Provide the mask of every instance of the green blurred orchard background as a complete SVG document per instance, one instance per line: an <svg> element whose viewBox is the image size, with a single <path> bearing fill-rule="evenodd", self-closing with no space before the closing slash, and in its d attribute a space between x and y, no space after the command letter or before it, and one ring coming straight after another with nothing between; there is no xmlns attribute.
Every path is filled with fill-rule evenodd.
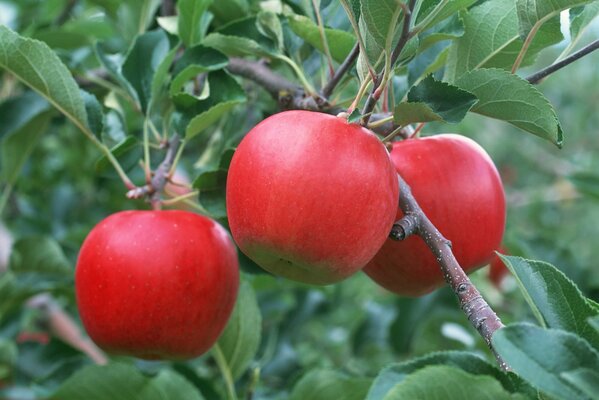
<svg viewBox="0 0 599 400"><path fill-rule="evenodd" d="M286 398L285 392L306 372L322 367L370 377L386 364L437 350L463 349L489 353L458 307L452 293L444 288L419 299L400 298L382 290L361 273L335 286L311 287L267 276L245 261L243 268L257 295L262 317L262 334L258 353L243 381L249 381L253 371L260 369L259 398ZM563 149L502 123L470 114L458 125L427 124L422 133L455 132L474 138L488 151L503 176L508 202L508 218L504 244L512 254L551 262L571 278L588 297L599 300L599 72L599 52L582 59L546 79L539 86L555 106L565 133ZM125 199L123 186L108 166L98 162L100 154L73 125L57 114L37 145L18 180L1 219L15 239L39 236L52 237L59 245L72 269L80 246L88 231L101 219L119 210L149 207L142 202ZM15 341L20 332L44 331L36 311L24 307L24 298L11 298L11 292L0 288L0 380L11 379L25 400L42 388L52 389L83 365L91 363L87 356L54 338L46 345L31 340ZM90 35L116 49L123 45L115 38L127 33L115 32L128 26L110 26L92 18L82 18L65 23L66 30L53 28L67 1L0 0L0 21L23 34L46 41L73 71L90 69ZM251 113L238 109L188 144L180 168L193 178L204 166L206 139L220 131L235 131L233 137L239 138L257 121L275 110L274 104L259 97ZM488 267L475 272L472 278L505 323L533 318L513 279L509 277L497 288L488 280ZM72 275L30 272L26 281L32 292L51 291L60 305L77 320ZM208 354L190 363L199 382L208 394L222 383L214 363ZM0 102L22 90L12 76L0 71ZM561 44L543 52L530 72L551 63L565 47ZM594 22L580 42L584 44L599 34L599 21ZM136 362L149 373L163 367L164 363ZM130 131L140 131L142 120L126 121ZM132 177L142 179L142 170L130 164ZM340 17L330 25L345 24ZM182 363L177 368L186 371ZM44 263L43 253L38 261Z"/></svg>

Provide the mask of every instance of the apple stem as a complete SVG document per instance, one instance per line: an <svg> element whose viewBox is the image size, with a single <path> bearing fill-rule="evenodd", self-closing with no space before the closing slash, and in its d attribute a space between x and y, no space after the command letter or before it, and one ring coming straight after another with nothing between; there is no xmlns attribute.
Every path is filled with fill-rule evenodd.
<svg viewBox="0 0 599 400"><path fill-rule="evenodd" d="M511 369L493 348L491 340L493 333L504 326L499 318L470 280L457 261L451 249L451 242L446 239L433 224L420 207L406 181L398 173L398 179L400 192L399 205L405 216L394 224L390 236L393 240L403 240L413 234L420 236L424 241L436 258L444 275L445 280L459 299L460 306L473 326L485 341L494 355L501 368L506 371Z"/></svg>

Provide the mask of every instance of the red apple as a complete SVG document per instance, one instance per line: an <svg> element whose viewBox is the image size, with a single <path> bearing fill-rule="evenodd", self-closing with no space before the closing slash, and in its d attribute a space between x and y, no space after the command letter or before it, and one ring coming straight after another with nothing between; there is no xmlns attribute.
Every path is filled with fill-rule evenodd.
<svg viewBox="0 0 599 400"><path fill-rule="evenodd" d="M147 359L183 359L196 357L209 349L221 333L233 309L239 284L238 262L235 248L227 232L211 219L185 211L125 211L111 215L94 227L84 242L79 255L75 277L77 302L82 322L93 341L108 352L130 355Z"/></svg>
<svg viewBox="0 0 599 400"><path fill-rule="evenodd" d="M430 220L452 244L452 250L463 269L469 272L489 262L501 242L505 225L506 211L505 198L502 183L494 164L484 149L469 138L452 134L443 134L426 138L410 139L394 143L391 153L391 158L397 170L410 186L417 201ZM444 281L440 268L435 258L422 239L414 235L400 242L389 239L364 270L377 283L395 293L408 296L420 296L442 285ZM397 219L404 215L398 209Z"/></svg>
<svg viewBox="0 0 599 400"><path fill-rule="evenodd" d="M397 178L386 149L374 134L356 124L350 124L345 119L325 114L306 111L287 111L269 117L252 129L242 141L234 154L228 174L226 196L228 218L233 238L244 253L267 271L297 281L313 284L328 284L342 280L359 270L372 258L385 241L394 222L398 199Z"/></svg>

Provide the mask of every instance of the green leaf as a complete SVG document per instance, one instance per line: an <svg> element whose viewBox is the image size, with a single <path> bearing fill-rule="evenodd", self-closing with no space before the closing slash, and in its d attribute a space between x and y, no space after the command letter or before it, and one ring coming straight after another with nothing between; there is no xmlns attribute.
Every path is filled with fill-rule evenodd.
<svg viewBox="0 0 599 400"><path fill-rule="evenodd" d="M582 368L575 370L562 373L561 376L569 383L574 386L590 398L594 400L599 400L599 372L586 368Z"/></svg>
<svg viewBox="0 0 599 400"><path fill-rule="evenodd" d="M96 137L100 137L102 132L104 128L104 114L101 106L99 102L95 96L83 90L80 90L81 96L84 101L86 111L87 115L87 124L91 131Z"/></svg>
<svg viewBox="0 0 599 400"><path fill-rule="evenodd" d="M218 0L211 3L210 10L220 22L227 22L231 21L238 20L248 15L250 6L248 0Z"/></svg>
<svg viewBox="0 0 599 400"><path fill-rule="evenodd" d="M179 14L178 27L179 35L186 47L191 47L200 43L203 37L203 33L200 28L203 15L213 2L213 0L180 0L177 2L178 16Z"/></svg>
<svg viewBox="0 0 599 400"><path fill-rule="evenodd" d="M50 104L35 92L27 91L21 95L12 97L0 103L0 121L3 121L0 125L0 138L12 133L23 128L27 124L35 117L50 109Z"/></svg>
<svg viewBox="0 0 599 400"><path fill-rule="evenodd" d="M367 400L375 400L382 399L394 387L401 384L407 377L426 367L442 365L458 368L470 375L479 375L489 377L493 377L495 381L500 383L503 389L511 393L522 393L533 396L535 395L536 391L520 378L512 373L506 373L475 354L462 351L446 351L444 352L434 353L423 357L392 365L387 367L380 371L369 391Z"/></svg>
<svg viewBox="0 0 599 400"><path fill-rule="evenodd" d="M134 38L138 35L142 34L146 31L153 21L157 10L161 3L161 0L124 0L119 2L119 6L117 12L117 26L121 31L129 44L129 40Z"/></svg>
<svg viewBox="0 0 599 400"><path fill-rule="evenodd" d="M378 46L383 49L387 49L387 40L389 35L394 36L400 25L400 13L401 9L397 1L393 0L361 0L361 17L367 30Z"/></svg>
<svg viewBox="0 0 599 400"><path fill-rule="evenodd" d="M572 43L577 42L580 37L586 30L586 29L590 24L599 14L599 1L595 1L584 6L577 7L570 9L569 13L570 15L570 27L571 41Z"/></svg>
<svg viewBox="0 0 599 400"><path fill-rule="evenodd" d="M151 99L153 77L162 61L166 58L169 51L169 42L166 33L162 30L157 30L151 31L137 37L123 64L122 69L123 76L129 81L136 92L139 99L142 110L145 112Z"/></svg>
<svg viewBox="0 0 599 400"><path fill-rule="evenodd" d="M476 0L450 0L446 1L436 0L424 0L420 7L420 12L415 23L420 31L424 31L457 13L457 12L470 6L476 2Z"/></svg>
<svg viewBox="0 0 599 400"><path fill-rule="evenodd" d="M114 363L104 366L89 366L76 373L64 382L49 399L59 400L103 400L107 399L116 400L159 400L170 399L203 400L202 396L192 384L178 374L169 369L163 369L154 377L147 377L143 375L133 366L119 363Z"/></svg>
<svg viewBox="0 0 599 400"><path fill-rule="evenodd" d="M189 140L214 123L222 116L236 105L246 101L246 97L244 91L234 79L224 71L217 71L210 74L208 78L210 86L211 94L209 98L205 100L199 101L192 106L184 110L184 121L182 122L185 127L185 138Z"/></svg>
<svg viewBox="0 0 599 400"><path fill-rule="evenodd" d="M151 89L151 98L153 102L157 101L161 93L161 89L167 86L169 82L169 71L173 63L174 59L178 52L181 46L177 45L171 49L166 56L160 63L156 69L152 80Z"/></svg>
<svg viewBox="0 0 599 400"><path fill-rule="evenodd" d="M553 17L558 16L561 11L577 6L586 4L591 2L593 0L517 0L517 11L519 22L520 36L524 41L535 24L544 22Z"/></svg>
<svg viewBox="0 0 599 400"><path fill-rule="evenodd" d="M318 26L310 19L304 16L294 15L289 17L289 25L293 32L298 36L321 52L325 52ZM332 58L338 62L343 62L353 47L356 41L355 37L350 33L343 31L329 28L325 28L325 33L331 54Z"/></svg>
<svg viewBox="0 0 599 400"><path fill-rule="evenodd" d="M472 107L471 111L483 115L508 122L526 131L548 140L561 147L563 140L563 132L553 108L549 102L541 92L525 80L504 70L496 69L481 69L466 73L456 82L457 86L474 94L479 100L477 104Z"/></svg>
<svg viewBox="0 0 599 400"><path fill-rule="evenodd" d="M503 389L500 383L489 376L483 375L473 375L453 367L442 365L432 365L419 370L405 378L401 383L394 386L380 399L385 400L401 400L405 399L434 400L442 399L446 400L478 399L527 399L523 394L511 394Z"/></svg>
<svg viewBox="0 0 599 400"><path fill-rule="evenodd" d="M11 185L15 182L19 175L23 166L33 150L46 130L52 114L48 112L44 112L34 117L17 130L6 136L2 139L0 166L1 177L3 181Z"/></svg>
<svg viewBox="0 0 599 400"><path fill-rule="evenodd" d="M220 52L211 48L200 45L186 49L182 57L177 63L175 70L173 72L174 77L170 87L170 92L171 96L175 95L180 92L185 84L191 79L201 73L206 72L213 71L224 68L228 63L228 58Z"/></svg>
<svg viewBox="0 0 599 400"><path fill-rule="evenodd" d="M136 165L142 155L142 150L137 138L133 136L127 136L120 142L109 150L115 156L124 169L128 170ZM97 173L103 173L108 171L112 171L110 162L107 157L104 155L98 159L95 165L95 169Z"/></svg>
<svg viewBox="0 0 599 400"><path fill-rule="evenodd" d="M232 316L230 318L224 331L218 339L218 343L234 379L238 379L246 370L256 355L260 342L262 327L262 320L255 293L248 282L242 282Z"/></svg>
<svg viewBox="0 0 599 400"><path fill-rule="evenodd" d="M347 400L361 400L365 398L372 381L370 378L360 377L352 377L336 371L328 370L313 370L304 375L294 386L290 396L290 400L302 400L304 399L317 400L342 399Z"/></svg>
<svg viewBox="0 0 599 400"><path fill-rule="evenodd" d="M587 318L588 323L598 332L599 332L599 316L595 316L593 317Z"/></svg>
<svg viewBox="0 0 599 400"><path fill-rule="evenodd" d="M226 190L227 170L223 169L216 169L218 170L207 171L202 173L194 180L193 185L194 188L200 190L199 199L200 204L210 213L213 218L222 218L226 217L226 211L225 198Z"/></svg>
<svg viewBox="0 0 599 400"><path fill-rule="evenodd" d="M281 23L278 16L274 12L268 11L261 11L257 16L256 21L257 27L260 32L265 36L270 38L275 43L278 50L281 51L284 45L283 42L283 31Z"/></svg>
<svg viewBox="0 0 599 400"><path fill-rule="evenodd" d="M203 45L214 48L229 56L243 56L252 55L262 57L269 57L278 53L276 43L270 38L262 34L258 28L256 17L252 17L230 23L214 33L209 34L202 43Z"/></svg>
<svg viewBox="0 0 599 400"><path fill-rule="evenodd" d="M124 57L120 54L108 54L100 43L96 43L94 50L96 57L98 60L106 70L111 78L115 80L139 106L141 107L138 96L135 89L127 79L123 76L122 69L122 65L124 61Z"/></svg>
<svg viewBox="0 0 599 400"><path fill-rule="evenodd" d="M555 329L545 329L524 323L510 325L495 332L492 338L493 347L516 373L543 392L556 398L574 400L587 398L583 394L565 380L562 374L578 370L582 368L587 368L595 371L599 370L599 354L583 339L571 333Z"/></svg>
<svg viewBox="0 0 599 400"><path fill-rule="evenodd" d="M394 120L396 124L405 125L416 122L443 121L454 123L460 122L476 102L477 98L473 94L447 83L436 80L430 75L409 90L407 97L408 102L401 103L394 109Z"/></svg>
<svg viewBox="0 0 599 400"><path fill-rule="evenodd" d="M541 261L529 260L518 257L499 255L515 276L526 299L540 323L551 328L555 328L570 331L584 338L597 349L599 349L599 333L590 326L587 319L598 314L588 303L580 291L571 280L567 278L564 274L552 265Z"/></svg>
<svg viewBox="0 0 599 400"><path fill-rule="evenodd" d="M448 57L445 75L445 80L452 82L468 71L480 68L494 68L511 69L524 42L519 38L515 0L490 0L468 10L460 12L464 25L465 33L452 44ZM525 66L533 63L540 50L546 47L559 42L563 39L560 29L559 19L554 19L545 24L539 31L532 42L521 65Z"/></svg>
<svg viewBox="0 0 599 400"><path fill-rule="evenodd" d="M575 185L577 190L581 193L591 197L595 199L599 200L599 174L589 171L585 171L581 172L576 172L567 177Z"/></svg>
<svg viewBox="0 0 599 400"><path fill-rule="evenodd" d="M8 71L25 84L40 94L68 118L80 129L86 133L90 131L85 105L80 93L78 86L67 68L50 48L44 43L23 37L4 26L0 26L0 66Z"/></svg>
<svg viewBox="0 0 599 400"><path fill-rule="evenodd" d="M14 243L11 254L10 263L10 270L15 273L19 273L35 271L42 271L46 273L65 274L71 275L73 269L66 258L59 244L53 238L42 236L34 236L21 239Z"/></svg>

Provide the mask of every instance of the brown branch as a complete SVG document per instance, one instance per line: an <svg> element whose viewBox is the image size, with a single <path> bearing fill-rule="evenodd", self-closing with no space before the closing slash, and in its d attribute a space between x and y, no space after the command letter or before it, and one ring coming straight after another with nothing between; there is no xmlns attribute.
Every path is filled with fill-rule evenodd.
<svg viewBox="0 0 599 400"><path fill-rule="evenodd" d="M359 53L359 46L357 42L341 65L337 69L332 77L322 90L322 96L326 98L330 97L336 87L343 77L352 66L355 62L358 57Z"/></svg>
<svg viewBox="0 0 599 400"><path fill-rule="evenodd" d="M598 49L599 49L599 39L598 39L574 53L568 57L545 68L527 77L526 79L529 83L533 84L537 84L544 78L552 73L557 71L561 69L586 55Z"/></svg>
<svg viewBox="0 0 599 400"><path fill-rule="evenodd" d="M74 321L49 294L44 293L35 296L28 300L26 306L29 308L38 310L40 313L40 323L49 330L48 331L59 339L86 354L97 364L102 365L107 364L108 360L106 356L90 339L86 337L78 326Z"/></svg>
<svg viewBox="0 0 599 400"><path fill-rule="evenodd" d="M161 194L169 180L169 174L181 143L180 137L176 134L170 138L167 144L167 152L164 159L155 171L149 183L141 187L137 187L127 192L127 197L131 199L136 199L144 197L148 197L154 210L160 209L161 203Z"/></svg>
<svg viewBox="0 0 599 400"><path fill-rule="evenodd" d="M404 16L401 35L396 46L391 55L390 64L389 68L393 68L408 41L411 37L410 27L413 11L415 6L416 0L410 0L407 7L404 6ZM382 93L381 86L384 76L384 72L380 72L373 81L373 87L367 99L364 107L361 113L362 114L361 125L366 126L370 120L372 112Z"/></svg>
<svg viewBox="0 0 599 400"><path fill-rule="evenodd" d="M227 69L231 73L252 80L265 89L273 98L278 99L282 92L296 93L300 90L303 94L303 89L298 85L275 73L263 62L247 60L242 58L231 57Z"/></svg>
<svg viewBox="0 0 599 400"><path fill-rule="evenodd" d="M409 186L398 173L399 190L400 194L399 205L405 216L394 224L390 237L396 240L403 240L411 234L416 234L421 237L437 259L446 281L459 299L460 306L473 326L483 338L495 356L501 368L508 371L509 367L501 357L496 353L491 344L491 338L493 333L504 326L500 320L462 269L452 252L451 245L431 222L420 207L413 195Z"/></svg>

